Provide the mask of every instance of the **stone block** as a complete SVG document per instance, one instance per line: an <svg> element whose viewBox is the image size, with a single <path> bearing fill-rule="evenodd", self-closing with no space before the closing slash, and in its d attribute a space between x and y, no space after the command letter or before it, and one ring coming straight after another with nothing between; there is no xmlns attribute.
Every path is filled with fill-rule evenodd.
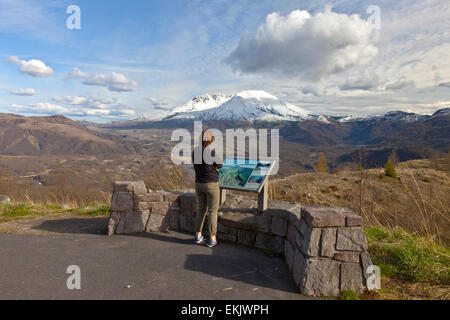
<svg viewBox="0 0 450 320"><path fill-rule="evenodd" d="M263 233L257 233L256 237L255 246L257 248L265 250L271 251L278 254L282 254L284 250L284 241L282 237Z"/></svg>
<svg viewBox="0 0 450 320"><path fill-rule="evenodd" d="M226 233L218 232L217 235L218 239L221 240L228 242L235 243L237 239L237 235L234 235Z"/></svg>
<svg viewBox="0 0 450 320"><path fill-rule="evenodd" d="M298 231L296 231L295 234L295 239L294 246L296 246L300 251L303 245L304 238L302 234Z"/></svg>
<svg viewBox="0 0 450 320"><path fill-rule="evenodd" d="M118 181L113 183L113 193L118 192L127 192L132 193L133 191L133 182L129 181Z"/></svg>
<svg viewBox="0 0 450 320"><path fill-rule="evenodd" d="M254 222L254 215L249 213L234 212L225 211L227 212L223 212L223 215L218 216L218 221L223 225L232 228L234 228L242 230L256 230L253 226Z"/></svg>
<svg viewBox="0 0 450 320"><path fill-rule="evenodd" d="M293 245L295 244L296 240L296 235L298 232L296 227L295 226L295 222L290 222L289 220L287 230L287 235L286 237L289 242Z"/></svg>
<svg viewBox="0 0 450 320"><path fill-rule="evenodd" d="M268 215L272 217L272 218L287 219L289 218L287 217L291 214L290 212L286 210L276 209L271 208L267 210L264 213L264 215Z"/></svg>
<svg viewBox="0 0 450 320"><path fill-rule="evenodd" d="M323 228L322 230L321 245L321 251L320 255L324 257L327 257L331 258L335 256L336 250L335 248L336 246L337 228Z"/></svg>
<svg viewBox="0 0 450 320"><path fill-rule="evenodd" d="M179 215L179 210L175 210L171 208L169 210L169 228L172 230L178 230L180 226L179 225L179 219L180 213Z"/></svg>
<svg viewBox="0 0 450 320"><path fill-rule="evenodd" d="M256 238L256 232L252 231L242 230L238 230L238 235L237 239L239 244L246 245L244 246L254 247Z"/></svg>
<svg viewBox="0 0 450 320"><path fill-rule="evenodd" d="M108 236L110 236L116 233L116 229L120 219L120 213L118 212L111 211L108 223L108 227L107 232Z"/></svg>
<svg viewBox="0 0 450 320"><path fill-rule="evenodd" d="M148 202L139 202L135 203L134 209L137 210L151 210L152 206L152 203Z"/></svg>
<svg viewBox="0 0 450 320"><path fill-rule="evenodd" d="M157 214L152 212L150 215L146 228L146 232L163 231L163 232L167 231L170 223L169 221L170 217L169 215L165 215Z"/></svg>
<svg viewBox="0 0 450 320"><path fill-rule="evenodd" d="M191 217L180 215L179 217L180 229L189 232L195 232L195 228L194 223Z"/></svg>
<svg viewBox="0 0 450 320"><path fill-rule="evenodd" d="M302 281L300 282L299 289L301 293L308 295L333 296L338 296L340 287L340 263L330 259L306 259L305 264L304 276Z"/></svg>
<svg viewBox="0 0 450 320"><path fill-rule="evenodd" d="M277 235L283 237L285 237L287 233L287 220L282 218L277 217L273 217L272 220L271 230L272 234Z"/></svg>
<svg viewBox="0 0 450 320"><path fill-rule="evenodd" d="M362 226L363 224L363 218L352 211L351 209L347 208L337 208L346 218L346 226L349 227Z"/></svg>
<svg viewBox="0 0 450 320"><path fill-rule="evenodd" d="M356 292L361 293L363 292L363 279L361 267L359 263L341 263L340 291L349 290Z"/></svg>
<svg viewBox="0 0 450 320"><path fill-rule="evenodd" d="M339 251L341 252L336 252L334 256L334 259L338 261L344 262L359 263L360 261L360 254L359 252L351 251Z"/></svg>
<svg viewBox="0 0 450 320"><path fill-rule="evenodd" d="M169 211L169 203L165 202L153 202L152 204L152 208L151 210L152 214L154 213L162 215L167 215Z"/></svg>
<svg viewBox="0 0 450 320"><path fill-rule="evenodd" d="M294 210L290 210L288 215L287 218L289 222L298 222L301 218L301 206L299 203L297 207L296 205L294 208Z"/></svg>
<svg viewBox="0 0 450 320"><path fill-rule="evenodd" d="M365 235L363 231L360 227L351 227L349 228L339 228L337 234L337 238L336 249L340 251L358 251L358 252L367 250L367 244Z"/></svg>
<svg viewBox="0 0 450 320"><path fill-rule="evenodd" d="M147 193L147 189L145 185L144 181L117 181L119 182L114 182L113 187L113 193L118 192L126 192L138 194L143 194Z"/></svg>
<svg viewBox="0 0 450 320"><path fill-rule="evenodd" d="M121 214L119 223L118 223L116 231L117 234L125 234L143 232L145 231L147 223L150 213L147 209L143 211L134 211L123 213Z"/></svg>
<svg viewBox="0 0 450 320"><path fill-rule="evenodd" d="M317 228L310 228L306 223L302 223L301 228L301 233L303 237L300 248L303 254L309 257L317 257L319 254L321 235L321 229Z"/></svg>
<svg viewBox="0 0 450 320"><path fill-rule="evenodd" d="M293 266L292 270L294 281L297 287L300 291L300 287L301 287L304 280L305 272L306 260L302 253L298 250L294 249L294 255Z"/></svg>
<svg viewBox="0 0 450 320"><path fill-rule="evenodd" d="M370 274L367 273L367 270L369 266L373 265L372 261L368 252L366 251L364 251L360 253L360 258L363 276L364 281L364 285L368 286L367 285L367 281Z"/></svg>
<svg viewBox="0 0 450 320"><path fill-rule="evenodd" d="M158 192L156 192L152 193L140 194L134 195L134 199L135 203L142 202L162 202L163 200L163 194Z"/></svg>
<svg viewBox="0 0 450 320"><path fill-rule="evenodd" d="M272 217L268 215L264 214L262 215L257 215L253 216L253 230L259 232L265 233L269 233L271 230L271 223Z"/></svg>
<svg viewBox="0 0 450 320"><path fill-rule="evenodd" d="M182 194L179 196L179 200L180 204L191 204L196 202L196 195L194 194L184 193L186 194Z"/></svg>
<svg viewBox="0 0 450 320"><path fill-rule="evenodd" d="M221 223L219 223L218 222L217 227L218 232L235 236L237 236L237 229L226 226Z"/></svg>
<svg viewBox="0 0 450 320"><path fill-rule="evenodd" d="M346 223L346 219L344 214L333 208L328 207L314 206L306 206L301 208L301 219L305 221L309 226L314 228L333 227L345 227Z"/></svg>
<svg viewBox="0 0 450 320"><path fill-rule="evenodd" d="M195 207L196 209L196 202L187 201L186 199L190 199L188 198L184 198L185 200L181 201L182 197L181 195L179 204L180 210L181 215L186 216L195 216L196 212Z"/></svg>
<svg viewBox="0 0 450 320"><path fill-rule="evenodd" d="M176 193L166 192L163 196L163 201L166 202L178 202L180 195Z"/></svg>
<svg viewBox="0 0 450 320"><path fill-rule="evenodd" d="M294 248L290 242L286 239L284 245L284 254L286 262L288 266L289 270L292 270L295 256L295 253Z"/></svg>
<svg viewBox="0 0 450 320"><path fill-rule="evenodd" d="M129 211L134 209L133 194L127 192L121 191L117 192L115 192L112 197L111 204L111 210L114 211Z"/></svg>

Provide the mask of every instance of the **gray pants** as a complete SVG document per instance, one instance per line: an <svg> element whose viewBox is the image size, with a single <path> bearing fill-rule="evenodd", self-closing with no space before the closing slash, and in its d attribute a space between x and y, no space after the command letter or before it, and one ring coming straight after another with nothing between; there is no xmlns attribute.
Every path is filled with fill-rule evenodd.
<svg viewBox="0 0 450 320"><path fill-rule="evenodd" d="M195 230L198 234L202 231L206 214L207 212L209 217L208 220L209 236L216 236L217 232L217 227L218 211L220 203L220 191L219 182L213 182L211 183L195 183L195 189L198 202L198 209L196 217Z"/></svg>

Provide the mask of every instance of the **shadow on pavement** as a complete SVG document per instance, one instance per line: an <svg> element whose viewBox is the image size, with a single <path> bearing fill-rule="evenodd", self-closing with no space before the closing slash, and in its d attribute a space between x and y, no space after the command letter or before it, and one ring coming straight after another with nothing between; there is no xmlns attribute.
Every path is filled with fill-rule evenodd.
<svg viewBox="0 0 450 320"><path fill-rule="evenodd" d="M187 253L183 267L187 270L206 274L212 276L212 281L220 281L225 279L242 282L255 287L263 287L288 292L297 293L292 277L288 270L283 258L279 255L269 254L259 250L225 242L220 242L219 245L211 249L207 248L205 244L201 244L201 251L205 250L208 253L202 254L195 254ZM194 236L185 239L190 234L176 232L177 236L171 232L165 233L140 233L126 235L140 237L166 242L185 245L190 247L194 246L193 241ZM180 238L181 233L184 236Z"/></svg>
<svg viewBox="0 0 450 320"><path fill-rule="evenodd" d="M245 283L255 287L260 287L269 288L286 292L291 292L296 293L296 289L291 276L284 261L280 256L267 254L257 249L243 247L235 244L221 242L218 246L211 249L207 248L205 244L201 244L205 248L195 248L202 252L205 249L205 254L198 254L186 253L186 259L184 263L184 269L191 271L203 273L212 276L212 281L222 281L226 279ZM56 219L42 221L39 225L33 226L33 229L49 232L67 234L77 234L106 235L106 230L109 217L89 218L81 217L79 218ZM193 242L193 236L189 238L187 233L175 233L169 232L165 233L159 232L160 233L139 233L123 235L129 237L137 237L160 241L187 246L194 246Z"/></svg>
<svg viewBox="0 0 450 320"><path fill-rule="evenodd" d="M226 279L245 283L255 287L264 287L284 291L296 293L296 288L285 264L283 260L278 256L270 257L259 251L252 249L236 246L229 244L222 244L212 250L212 255L208 254L188 254L184 266L186 270L201 272L212 276L212 281L220 281Z"/></svg>
<svg viewBox="0 0 450 320"><path fill-rule="evenodd" d="M107 227L108 221L108 217L88 218L81 217L79 218L57 219L51 220L45 220L40 224L32 227L32 229L56 233L73 234L106 234Z"/></svg>

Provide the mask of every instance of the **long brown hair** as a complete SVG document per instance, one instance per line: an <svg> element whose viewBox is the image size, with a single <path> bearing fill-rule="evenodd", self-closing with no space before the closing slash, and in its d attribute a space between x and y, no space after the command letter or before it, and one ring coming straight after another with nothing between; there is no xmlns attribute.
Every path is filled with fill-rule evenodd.
<svg viewBox="0 0 450 320"><path fill-rule="evenodd" d="M211 132L210 130L204 129L202 132L201 139L202 139L201 143L202 145L202 149L204 149L212 143L214 142L215 138Z"/></svg>

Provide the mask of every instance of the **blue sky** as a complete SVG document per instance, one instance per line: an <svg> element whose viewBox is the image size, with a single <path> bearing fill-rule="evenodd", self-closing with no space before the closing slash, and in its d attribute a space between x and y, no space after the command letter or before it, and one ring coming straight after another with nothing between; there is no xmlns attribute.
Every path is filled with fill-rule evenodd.
<svg viewBox="0 0 450 320"><path fill-rule="evenodd" d="M249 89L261 89L315 113L363 115L395 110L431 113L440 108L450 107L450 6L448 1L412 1L302 1L298 0L256 1L231 0L105 1L56 1L0 0L0 112L11 112L29 115L64 114L73 118L100 121L129 119L161 112L161 108L175 108L195 96L210 92L234 93ZM66 7L77 4L81 11L81 30L68 30ZM371 4L380 7L380 29L370 28L368 20L371 15L366 10Z"/></svg>

